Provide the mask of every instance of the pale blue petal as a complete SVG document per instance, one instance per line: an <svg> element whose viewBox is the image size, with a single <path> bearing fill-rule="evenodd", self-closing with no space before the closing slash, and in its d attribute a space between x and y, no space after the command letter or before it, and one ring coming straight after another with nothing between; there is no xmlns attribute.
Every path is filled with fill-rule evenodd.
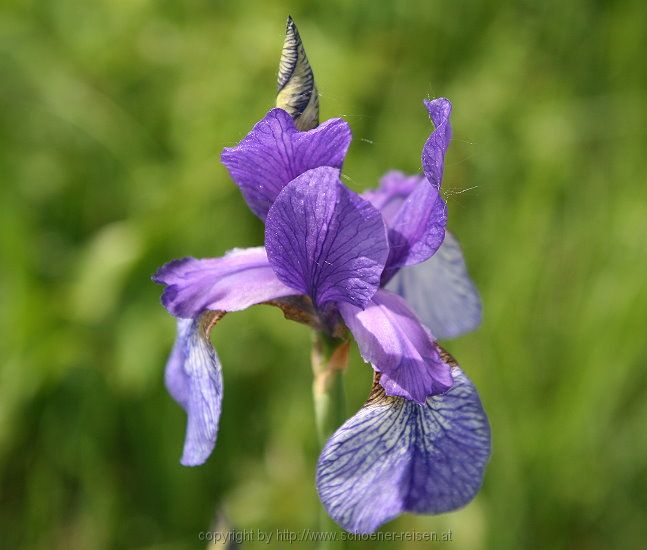
<svg viewBox="0 0 647 550"><path fill-rule="evenodd" d="M183 407L187 414L187 424L184 448L181 463L186 466L195 466L204 463L215 446L221 409L223 389L221 366L216 352L211 343L209 336L212 327L224 313L207 311L195 319L179 319L177 339L166 368L165 381L168 390L172 397Z"/></svg>
<svg viewBox="0 0 647 550"><path fill-rule="evenodd" d="M453 338L476 329L481 322L482 314L482 307L479 294L468 274L464 258L459 243L450 232L446 232L445 240L435 255L423 263L401 269L388 284L387 288L403 297L436 338L443 339Z"/></svg>
<svg viewBox="0 0 647 550"><path fill-rule="evenodd" d="M490 453L490 428L475 387L458 367L453 366L454 385L447 393L430 397L423 406L402 398L386 396L377 382L367 403L332 436L322 451L317 468L317 487L321 500L329 514L342 528L355 533L372 533L381 525L402 513L438 514L459 508L471 501L480 489Z"/></svg>

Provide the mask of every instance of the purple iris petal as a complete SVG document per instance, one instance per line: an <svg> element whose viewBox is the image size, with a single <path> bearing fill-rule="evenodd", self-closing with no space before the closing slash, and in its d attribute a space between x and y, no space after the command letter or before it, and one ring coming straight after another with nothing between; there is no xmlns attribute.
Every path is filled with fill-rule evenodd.
<svg viewBox="0 0 647 550"><path fill-rule="evenodd" d="M459 243L450 232L446 232L444 242L434 256L422 264L405 268L398 272L386 287L402 296L436 337L441 339L453 338L477 328L481 321L482 311L480 296L467 272L465 261Z"/></svg>
<svg viewBox="0 0 647 550"><path fill-rule="evenodd" d="M331 301L347 302L363 308L378 288L388 249L385 228L379 212L366 201L339 183L339 170L328 167L322 167L308 171L288 184L278 196L268 214L266 222L265 243L269 259L279 279L290 287L310 296L318 308Z"/></svg>
<svg viewBox="0 0 647 550"><path fill-rule="evenodd" d="M188 336L194 324L194 319L177 319L177 333L175 342L165 368L165 384L169 393L177 403L186 409L188 405L189 393L189 381L188 376L184 370L184 366L186 355L185 349Z"/></svg>
<svg viewBox="0 0 647 550"><path fill-rule="evenodd" d="M369 399L359 412L338 429L325 446L319 459L317 470L317 487L321 500L329 514L344 529L356 533L372 533L382 524L404 512L435 514L451 511L467 504L478 492L490 454L490 431L488 421L475 388L457 365L452 368L454 384L447 393L427 398L423 406L401 398L388 398L376 385Z"/></svg>
<svg viewBox="0 0 647 550"><path fill-rule="evenodd" d="M413 191L420 184L425 181L425 177L421 174L409 175L397 170L393 170L386 173L380 180L378 188L365 191L361 195L380 211L386 224L389 225L392 221L394 217L399 211L404 201Z"/></svg>
<svg viewBox="0 0 647 550"><path fill-rule="evenodd" d="M433 104L434 120L439 122L423 150L423 159L431 154L441 165L437 180L432 183L423 175L408 176L398 171L391 171L381 179L379 188L365 192L363 196L381 211L388 230L390 252L382 278L383 285L402 267L423 262L434 254L443 241L447 215L446 205L439 192L444 154L448 141L440 152L432 146L441 140L439 134L450 134L449 123L438 114L441 104L435 103L443 100L434 100ZM451 110L447 102L447 118Z"/></svg>
<svg viewBox="0 0 647 550"><path fill-rule="evenodd" d="M444 167L444 158L451 139L452 132L449 120L452 107L450 101L444 98L436 98L438 99L424 101L425 106L434 125L435 129L426 142L423 148L421 161L424 173L429 182L436 188L440 188Z"/></svg>
<svg viewBox="0 0 647 550"><path fill-rule="evenodd" d="M162 296L162 303L174 316L190 319L203 310L237 311L259 303L299 293L295 290L284 285L276 276L268 261L264 247L257 247L248 249L236 249L219 258L202 259L186 258L172 261L161 267L153 277L155 282L167 285Z"/></svg>
<svg viewBox="0 0 647 550"><path fill-rule="evenodd" d="M351 132L347 123L341 119L330 119L311 131L303 132L298 131L291 116L282 109L272 109L236 147L224 149L221 156L222 162L228 169L234 181L240 188L249 206L254 213L264 220L275 198L285 185L296 177L310 169L322 166L341 167L351 140Z"/></svg>
<svg viewBox="0 0 647 550"><path fill-rule="evenodd" d="M340 304L339 308L344 321L355 337L363 358L372 364L375 370L382 373L380 383L385 390L387 395L404 397L422 404L428 396L446 391L452 384L450 368L441 358L432 335L419 321L413 312L400 296L385 290L379 290L363 310L349 304Z"/></svg>
<svg viewBox="0 0 647 550"><path fill-rule="evenodd" d="M401 172L392 171L388 173L380 182L380 188L366 193L364 197L380 210L387 226L389 238L389 256L382 279L383 284L391 278L399 268L423 262L434 254L443 241L447 219L447 207L437 188L430 185L425 176L407 176Z"/></svg>
<svg viewBox="0 0 647 550"><path fill-rule="evenodd" d="M204 463L214 448L216 440L221 407L223 385L220 362L209 338L210 329L223 313L217 312L207 312L194 319L179 319L177 339L166 367L165 382L170 395L183 407L187 414L187 424L185 441L181 464L188 466L195 466Z"/></svg>

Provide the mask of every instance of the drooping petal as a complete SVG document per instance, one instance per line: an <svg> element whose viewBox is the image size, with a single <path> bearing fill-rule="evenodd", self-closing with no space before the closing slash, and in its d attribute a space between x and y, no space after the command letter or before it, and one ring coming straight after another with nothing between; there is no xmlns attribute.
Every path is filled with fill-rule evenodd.
<svg viewBox="0 0 647 550"><path fill-rule="evenodd" d="M341 167L351 140L351 132L348 124L341 119L331 119L312 130L304 132L298 131L292 118L286 111L276 108L268 113L236 147L224 149L221 156L222 162L228 169L234 181L240 188L251 210L263 220L276 197L285 185L296 177L310 169L322 166Z"/></svg>
<svg viewBox="0 0 647 550"><path fill-rule="evenodd" d="M420 322L404 300L399 296L386 290L379 290L373 297L363 310L349 304L340 304L339 309L344 321L356 339L362 357L371 364L376 371L381 373L380 383L388 396L399 396L423 404L428 396L446 391L452 384L449 365L442 360L432 335Z"/></svg>
<svg viewBox="0 0 647 550"><path fill-rule="evenodd" d="M246 249L234 249L222 257L205 259L186 258L172 261L161 267L153 277L154 282L166 285L162 297L162 303L175 317L192 318L203 310L238 311L255 304L299 293L295 289L289 288L278 279L268 261L264 247Z"/></svg>
<svg viewBox="0 0 647 550"><path fill-rule="evenodd" d="M444 168L444 162L445 156L452 134L452 130L449 120L452 107L450 102L445 98L438 98L433 100L425 100L424 103L430 117L435 127L434 130L424 145L421 158L422 162L423 171L427 179L436 189L440 189Z"/></svg>
<svg viewBox="0 0 647 550"><path fill-rule="evenodd" d="M481 322L482 308L479 294L468 274L464 258L459 243L450 232L446 232L444 242L434 256L424 263L402 269L388 284L387 288L403 297L418 316L437 338L444 339L453 338L476 329Z"/></svg>
<svg viewBox="0 0 647 550"><path fill-rule="evenodd" d="M183 319L179 318L176 322L177 326L177 331L175 343L166 364L165 373L165 385L169 393L177 403L186 409L188 403L189 391L189 381L188 376L184 370L184 365L186 357L186 353L185 349L187 340L194 323L194 319Z"/></svg>
<svg viewBox="0 0 647 550"><path fill-rule="evenodd" d="M265 244L269 259L279 279L289 286L311 297L316 306L321 308L327 303L335 301L347 302L362 307L369 301L379 286L380 277L388 252L385 228L379 212L366 201L339 183L339 171L327 166L306 172L287 185L275 201L266 219Z"/></svg>
<svg viewBox="0 0 647 550"><path fill-rule="evenodd" d="M221 406L223 387L220 361L211 343L209 336L211 329L225 313L208 311L193 319L178 319L177 339L166 366L165 381L168 390L172 397L183 407L187 414L187 426L183 454L180 463L186 466L195 466L204 463L213 450L216 442Z"/></svg>
<svg viewBox="0 0 647 550"><path fill-rule="evenodd" d="M472 500L480 488L490 453L490 428L476 389L456 364L452 369L454 384L447 393L429 397L422 406L402 398L388 397L376 381L370 398L356 415L349 419L328 441L320 456L317 469L317 489L322 502L331 517L346 530L356 533L372 533L381 525L402 513L437 514L460 508Z"/></svg>

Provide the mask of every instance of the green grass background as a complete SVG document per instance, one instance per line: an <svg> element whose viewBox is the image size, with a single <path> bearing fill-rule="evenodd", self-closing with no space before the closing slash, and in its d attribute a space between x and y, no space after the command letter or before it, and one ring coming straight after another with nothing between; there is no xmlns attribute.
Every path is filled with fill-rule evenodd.
<svg viewBox="0 0 647 550"><path fill-rule="evenodd" d="M224 366L225 398L217 449L206 465L192 470L179 466L185 417L163 388L163 366L174 336L174 322L159 304L160 290L148 278L166 260L187 255L217 256L232 248L262 244L263 226L250 212L219 161L219 150L240 140L272 104L285 18L290 12L297 21L321 90L322 119L342 115L352 126L354 138L345 166L346 181L355 191L371 187L387 169L419 170L421 147L431 127L421 103L423 97L448 96L454 103L454 136L444 173L451 228L459 237L484 301L484 322L477 332L446 344L478 386L493 427L493 455L481 494L462 511L437 517L401 516L384 530L452 530L455 549L573 549L642 548L647 538L647 190L646 11L644 1L394 1L260 2L116 0L3 1L0 12L0 546L8 548L203 548L197 533L208 528L220 509L237 529L316 529L318 502L313 480L318 449L311 409L308 330L263 306L225 318L213 335ZM369 390L370 370L355 350L347 379L348 410L357 410ZM350 547L423 548L422 543L362 543Z"/></svg>

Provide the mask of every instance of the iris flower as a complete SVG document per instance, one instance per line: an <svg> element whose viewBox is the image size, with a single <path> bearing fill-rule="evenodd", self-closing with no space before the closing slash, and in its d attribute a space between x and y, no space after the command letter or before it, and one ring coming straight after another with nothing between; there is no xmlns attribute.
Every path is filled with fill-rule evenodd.
<svg viewBox="0 0 647 550"><path fill-rule="evenodd" d="M438 344L434 336L451 337L473 328L480 321L480 301L467 275L457 241L446 233L447 207L440 193L445 154L451 137L449 100L441 98L423 102L435 127L422 149L422 175L386 174L379 188L360 196L343 185L339 176L352 136L347 122L335 117L305 132L298 129L299 117L278 108L270 110L237 146L224 149L221 158L253 213L265 222L265 246L232 250L221 258L185 258L163 265L153 279L165 286L161 302L177 320L177 338L166 367L165 380L169 393L187 412L187 428L181 463L188 466L202 465L215 447L223 392L221 365L209 335L214 325L225 315L260 303L281 307L286 317L306 324L334 339L352 333L362 356L374 369L373 389L365 405L333 434L323 449L317 465L316 484L322 503L332 518L348 532L369 533L402 512L442 513L465 505L478 493L490 452L489 425L476 390L455 361Z"/></svg>

